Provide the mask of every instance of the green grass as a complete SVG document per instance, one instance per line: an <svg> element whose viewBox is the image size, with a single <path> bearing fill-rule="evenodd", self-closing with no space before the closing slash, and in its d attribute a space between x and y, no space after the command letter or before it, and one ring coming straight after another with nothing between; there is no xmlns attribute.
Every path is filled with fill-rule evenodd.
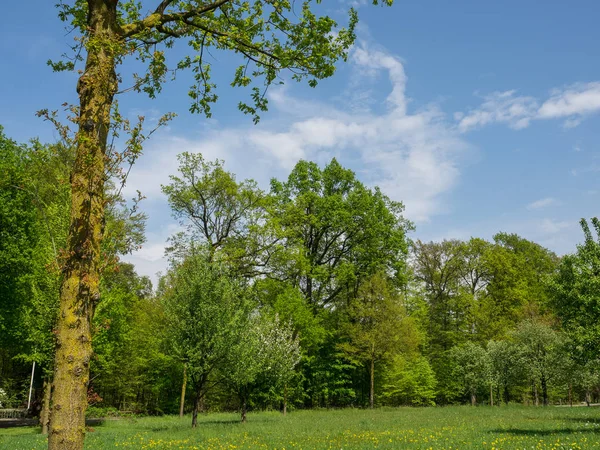
<svg viewBox="0 0 600 450"><path fill-rule="evenodd" d="M368 449L372 448L393 449L470 449L579 449L600 448L600 409L594 408L521 407L515 406L497 408L464 406L439 408L409 408L365 410L303 411L292 412L286 418L276 412L269 412L249 414L247 424L241 424L237 414L212 414L201 416L198 429L190 429L190 417L157 417L109 420L94 428L86 437L86 449L285 449ZM45 438L32 428L0 429L0 449L20 450L45 449Z"/></svg>

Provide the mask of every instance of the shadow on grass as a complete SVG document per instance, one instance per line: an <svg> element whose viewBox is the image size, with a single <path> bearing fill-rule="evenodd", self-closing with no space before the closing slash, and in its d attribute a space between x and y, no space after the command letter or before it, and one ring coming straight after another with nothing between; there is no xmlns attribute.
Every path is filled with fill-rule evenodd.
<svg viewBox="0 0 600 450"><path fill-rule="evenodd" d="M574 428L566 427L568 428L546 429L520 429L516 428L504 429L497 429L488 431L491 434L508 434L520 436L542 436L563 435L583 433L595 433L600 434L600 430L594 429L578 428Z"/></svg>
<svg viewBox="0 0 600 450"><path fill-rule="evenodd" d="M186 431L187 430L193 430L191 422L184 423L168 424L156 426L146 425L140 426L153 432L158 432L176 430ZM196 429L201 430L203 426L220 425L225 425L230 426L243 423L238 419L213 419L211 420L198 420L198 425Z"/></svg>
<svg viewBox="0 0 600 450"><path fill-rule="evenodd" d="M39 425L39 420L35 418L30 418L26 419L0 419L0 428L6 428L29 427L35 427ZM104 424L104 419L86 419L86 426L98 426Z"/></svg>
<svg viewBox="0 0 600 450"><path fill-rule="evenodd" d="M590 418L592 417L587 417L583 416L585 417L570 417L565 419L565 420L574 422L585 423L597 424L600 425L600 418L596 417Z"/></svg>
<svg viewBox="0 0 600 450"><path fill-rule="evenodd" d="M220 425L218 424L227 425L238 424L242 424L241 420L239 419L218 419L213 420L199 420L198 423L198 427L200 427L205 424L208 425Z"/></svg>

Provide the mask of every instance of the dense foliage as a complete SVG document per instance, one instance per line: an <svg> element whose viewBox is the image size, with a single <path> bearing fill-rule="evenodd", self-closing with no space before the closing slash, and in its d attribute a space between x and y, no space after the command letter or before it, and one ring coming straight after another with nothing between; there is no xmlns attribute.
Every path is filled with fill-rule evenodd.
<svg viewBox="0 0 600 450"><path fill-rule="evenodd" d="M499 233L490 242L476 237L466 241L410 242L411 224L402 217L402 204L388 199L379 189L367 187L334 159L324 167L301 160L284 181L272 179L270 191L261 191L252 180L239 181L218 162L206 162L199 154L180 155L180 170L163 189L184 230L172 237L168 252L170 265L156 289L118 257L142 244L144 217L134 208L128 210L118 195L109 195L107 237L103 245L106 265L93 321L93 354L88 395L90 414L159 414L192 411L194 426L202 410L240 410L244 421L248 410L351 406L522 403L541 405L595 400L600 384L598 368L600 276L599 221L582 222L584 241L574 254L560 258L544 247L513 234ZM47 409L43 394L50 381L61 261L68 225L69 174L74 154L62 146L20 145L0 135L0 382L2 407L24 406L32 361L37 363L34 410Z"/></svg>

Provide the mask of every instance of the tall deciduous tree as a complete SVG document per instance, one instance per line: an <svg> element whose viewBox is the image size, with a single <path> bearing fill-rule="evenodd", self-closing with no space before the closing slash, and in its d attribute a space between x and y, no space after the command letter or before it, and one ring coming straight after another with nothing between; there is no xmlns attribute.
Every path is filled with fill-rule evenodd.
<svg viewBox="0 0 600 450"><path fill-rule="evenodd" d="M398 297L391 292L386 279L382 274L375 274L363 283L348 309L348 321L343 328L347 341L340 345L350 358L364 364L369 374L369 407L374 408L374 396L375 364L395 354L412 352L418 344L418 334L403 310Z"/></svg>
<svg viewBox="0 0 600 450"><path fill-rule="evenodd" d="M104 190L108 137L111 130L111 108L121 80L131 80L133 90L147 93L151 98L157 94L171 70L191 69L196 80L190 91L193 112L210 113L210 104L217 99L210 77L210 64L204 57L210 48L237 53L243 61L233 75L233 86L250 86L256 79L264 82L253 84L250 104L241 102L240 109L258 119L258 112L268 108L263 87L268 87L282 71L290 70L294 80L307 79L312 87L321 79L332 75L337 61L344 58L355 37L356 13L351 9L348 29L337 29L334 19L315 15L310 0L304 0L300 14L293 11L293 3L285 0L243 2L235 0L200 1L196 0L163 0L150 7L149 1L91 0L59 2L59 17L79 33L74 50L75 59L51 63L56 70L77 70L77 63L86 59L77 84L80 105L74 109L77 132L75 139L76 157L72 178L70 227L63 271L55 366L54 391L49 449L82 449L85 432L85 415L91 351L91 320L95 305L100 299L101 242L103 238L105 197ZM167 66L167 52L179 39L189 42L191 52L173 66ZM116 70L130 56L148 65L141 74L121 74ZM131 145L139 152L138 130L134 130Z"/></svg>
<svg viewBox="0 0 600 450"><path fill-rule="evenodd" d="M470 308L463 302L470 299L465 294L461 284L462 276L467 276L463 270L463 256L464 244L456 240L445 241L438 243L433 242L425 243L417 240L414 245L414 253L413 266L415 277L423 286L429 305L429 327L428 331L431 338L431 345L438 351L446 351L463 339L465 335L471 331L471 325L472 321L468 315Z"/></svg>
<svg viewBox="0 0 600 450"><path fill-rule="evenodd" d="M209 257L213 258L216 252L226 253L230 265L235 265L242 273L249 275L253 273L253 261L261 249L251 235L263 213L264 194L252 180L237 182L234 174L224 170L222 161L206 162L201 154L182 153L178 156L179 164L179 174L171 176L171 184L162 187L162 191L166 194L174 215L188 230L173 237L171 251L175 257L179 251L185 253L190 241L205 243L209 250Z"/></svg>
<svg viewBox="0 0 600 450"><path fill-rule="evenodd" d="M194 393L194 405L191 426L196 427L200 403L209 385L210 378L227 359L230 351L240 334L240 328L244 326L249 309L244 295L234 280L227 276L225 268L208 261L207 254L192 254L172 270L167 277L168 287L164 293L163 300L168 328L167 332L170 336L169 342L174 354L187 366L187 371Z"/></svg>
<svg viewBox="0 0 600 450"><path fill-rule="evenodd" d="M553 309L561 320L564 327L573 340L575 353L579 360L584 364L597 358L600 347L600 222L599 218L592 218L590 227L587 221L582 219L581 224L584 234L584 243L578 246L575 254L565 256L561 261L558 272L554 277L551 284L551 300Z"/></svg>
<svg viewBox="0 0 600 450"><path fill-rule="evenodd" d="M271 181L272 204L270 211L269 231L280 239L278 243L282 250L271 257L269 276L279 279L290 280L301 290L308 304L317 310L353 296L361 282L378 271L386 271L401 279L405 274L405 259L407 251L406 233L412 225L402 217L403 205L388 198L377 188L372 190L364 186L352 171L344 168L334 159L323 169L313 162L299 161L285 182Z"/></svg>
<svg viewBox="0 0 600 450"><path fill-rule="evenodd" d="M539 388L542 393L542 402L544 406L548 405L548 388L561 374L561 370L568 362L568 352L566 355L563 336L549 325L540 320L526 320L521 323L513 333L515 342L519 347L524 367L530 381L533 400L535 404L539 405Z"/></svg>
<svg viewBox="0 0 600 450"><path fill-rule="evenodd" d="M533 318L542 314L547 307L548 302L547 281L555 273L559 258L552 252L538 244L520 237L515 234L499 233L494 236L495 246L488 259L489 269L492 275L492 280L487 289L491 307L494 311L498 324L498 335L502 332L502 326L506 330L525 318Z"/></svg>

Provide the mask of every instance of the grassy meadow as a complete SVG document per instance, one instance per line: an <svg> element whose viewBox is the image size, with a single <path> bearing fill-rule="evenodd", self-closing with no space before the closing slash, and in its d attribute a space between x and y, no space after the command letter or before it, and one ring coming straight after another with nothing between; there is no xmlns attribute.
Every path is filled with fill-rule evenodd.
<svg viewBox="0 0 600 450"><path fill-rule="evenodd" d="M182 419L173 416L161 417L127 418L106 421L90 430L86 438L86 449L177 449L181 450L204 449L402 449L577 449L600 448L600 409L581 407L524 407L514 406L497 408L457 406L458 407L380 409L366 410L297 411L284 416L277 412L250 413L246 424L239 423L239 415L227 413L201 415L198 429L191 429L189 416ZM35 428L0 429L0 448L14 450L45 449L46 440Z"/></svg>

